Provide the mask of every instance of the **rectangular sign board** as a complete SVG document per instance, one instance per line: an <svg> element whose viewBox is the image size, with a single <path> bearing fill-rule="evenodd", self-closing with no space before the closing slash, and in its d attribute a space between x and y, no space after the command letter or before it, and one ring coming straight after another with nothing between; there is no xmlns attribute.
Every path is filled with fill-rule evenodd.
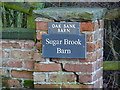
<svg viewBox="0 0 120 90"><path fill-rule="evenodd" d="M83 34L79 35L63 34L43 34L42 37L42 56L48 58L86 58L86 35L81 35Z"/></svg>
<svg viewBox="0 0 120 90"><path fill-rule="evenodd" d="M51 34L80 34L80 23L74 22L65 23L61 22L60 23L56 22L52 23L48 23L48 33Z"/></svg>

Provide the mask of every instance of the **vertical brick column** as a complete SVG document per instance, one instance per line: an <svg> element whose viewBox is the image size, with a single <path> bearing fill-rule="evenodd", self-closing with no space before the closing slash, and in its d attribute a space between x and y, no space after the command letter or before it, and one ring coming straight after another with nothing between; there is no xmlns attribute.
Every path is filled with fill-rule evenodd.
<svg viewBox="0 0 120 90"><path fill-rule="evenodd" d="M103 82L102 76L103 68L103 32L104 21L103 20L99 20L88 22L79 22L80 24L80 29L81 33L86 34L87 38L87 58L83 59L75 59L51 58L42 58L41 53L41 44L42 36L41 36L43 33L46 34L48 29L48 22L53 22L53 20L51 20L43 18L37 18L36 21L36 36L37 40L36 47L36 53L34 53L34 60L36 61L34 65L34 87L37 88L102 88ZM51 52L52 54L52 51Z"/></svg>

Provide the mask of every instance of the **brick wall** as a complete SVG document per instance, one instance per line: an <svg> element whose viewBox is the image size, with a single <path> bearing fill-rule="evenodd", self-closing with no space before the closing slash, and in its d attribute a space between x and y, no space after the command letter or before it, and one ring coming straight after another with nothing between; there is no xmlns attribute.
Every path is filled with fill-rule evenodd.
<svg viewBox="0 0 120 90"><path fill-rule="evenodd" d="M85 59L71 59L53 58L46 58L46 59L41 57L42 44L41 39L42 41L42 34L47 34L48 30L48 22L53 22L55 21L44 18L36 18L36 39L37 37L36 49L37 49L35 53L34 54L34 61L35 59L34 70L35 70L33 75L34 79L34 87L37 88L102 88L103 82L102 75L103 69L102 65L103 61L103 30L104 22L103 20L99 20L88 22L79 22L80 24L80 29L81 33L86 34L87 38L87 58ZM51 52L52 54L52 51Z"/></svg>
<svg viewBox="0 0 120 90"><path fill-rule="evenodd" d="M2 73L2 83L4 89L4 87L19 88L24 88L22 87L29 88L33 88L33 79L34 63L33 56L34 52L34 48L35 42L32 40L16 40L6 39L2 39L0 43L0 45L2 48L0 50L0 54L1 54L0 58L2 58L2 68L0 68L0 69Z"/></svg>
<svg viewBox="0 0 120 90"><path fill-rule="evenodd" d="M4 39L0 41L0 46L2 47L0 50L0 57L2 60L2 67L0 67L1 73L2 71L2 76L3 88L5 87L18 88L33 88L33 84L34 84L34 88L98 88L102 87L103 80L102 79L102 75L103 69L102 65L103 61L103 27L104 23L103 20L88 22L80 22L80 27L81 33L86 34L87 36L87 58L85 59L73 59L53 58L42 58L42 51L41 53L42 47L42 41L41 43L42 38L41 34L47 34L48 30L48 22L53 22L55 21L43 18L37 18L36 21L36 36L37 42L36 42L32 40L20 40Z"/></svg>

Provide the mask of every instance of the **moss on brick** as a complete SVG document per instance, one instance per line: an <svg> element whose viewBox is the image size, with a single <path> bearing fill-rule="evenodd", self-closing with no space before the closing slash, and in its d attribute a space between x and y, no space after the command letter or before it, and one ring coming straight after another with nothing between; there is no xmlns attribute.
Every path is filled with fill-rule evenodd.
<svg viewBox="0 0 120 90"><path fill-rule="evenodd" d="M4 81L2 81L2 87L9 87L8 83Z"/></svg>
<svg viewBox="0 0 120 90"><path fill-rule="evenodd" d="M12 78L8 77L2 77L2 80L10 80Z"/></svg>
<svg viewBox="0 0 120 90"><path fill-rule="evenodd" d="M34 84L32 80L24 80L24 84L23 84L25 88L34 88Z"/></svg>
<svg viewBox="0 0 120 90"><path fill-rule="evenodd" d="M9 87L9 85L6 80L10 80L10 77L2 77L2 87Z"/></svg>

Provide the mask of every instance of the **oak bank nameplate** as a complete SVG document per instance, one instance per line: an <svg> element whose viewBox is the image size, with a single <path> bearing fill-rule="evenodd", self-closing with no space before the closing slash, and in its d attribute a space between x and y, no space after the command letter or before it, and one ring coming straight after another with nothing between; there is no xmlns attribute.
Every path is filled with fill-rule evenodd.
<svg viewBox="0 0 120 90"><path fill-rule="evenodd" d="M43 34L42 37L42 56L46 58L86 58L86 35L84 34L80 34L80 27L79 23L49 23L48 26L49 27L48 30L48 34Z"/></svg>

